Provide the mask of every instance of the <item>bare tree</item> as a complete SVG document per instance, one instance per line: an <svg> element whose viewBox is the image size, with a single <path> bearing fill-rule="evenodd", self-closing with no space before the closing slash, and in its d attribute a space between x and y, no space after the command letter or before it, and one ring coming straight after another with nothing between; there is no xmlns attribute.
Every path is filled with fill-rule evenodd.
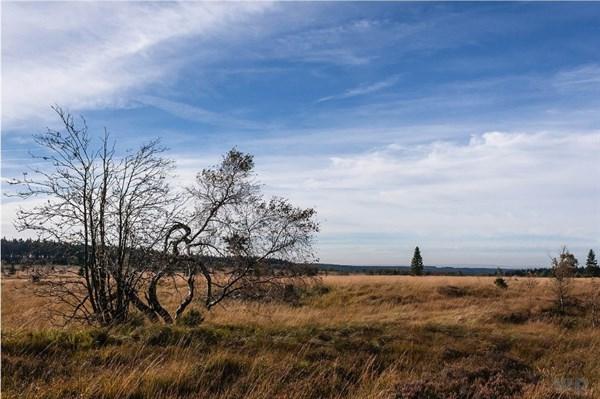
<svg viewBox="0 0 600 399"><path fill-rule="evenodd" d="M107 131L98 143L93 142L84 119L78 125L72 116L58 107L53 107L63 124L62 131L49 130L34 139L46 152L36 158L45 165L34 169L33 178L27 174L11 182L21 188L16 194L22 198L40 197L45 201L31 208L19 210L16 226L21 230L34 230L42 237L76 244L83 249L83 265L79 271L44 278L35 292L51 297L64 306L57 308L66 321L78 320L105 325L126 321L131 304L144 313L150 320L171 323L182 315L196 295L196 279L201 275L204 304L208 310L226 298L258 286L285 284L301 275L295 264L312 261L312 236L318 230L314 210L297 208L282 198L263 199L253 174L253 156L232 149L219 165L199 172L194 186L176 195L167 182L174 162L163 157L164 148L156 141L143 145L136 151L118 155ZM189 290L172 314L160 301L158 287L163 278L185 278Z"/></svg>
<svg viewBox="0 0 600 399"><path fill-rule="evenodd" d="M552 268L554 281L553 288L557 304L557 306L561 313L565 311L569 298L572 280L577 268L578 262L574 255L569 252L564 246L558 258L552 258Z"/></svg>
<svg viewBox="0 0 600 399"><path fill-rule="evenodd" d="M165 323L171 323L181 316L196 294L197 276L202 280L202 301L206 309L210 309L225 299L261 287L288 284L303 277L302 269L293 265L313 261L312 244L313 234L318 231L318 225L314 220L315 210L294 207L286 200L281 198L263 199L259 185L254 182L253 170L254 164L252 156L233 149L223 159L220 165L204 170L197 175L195 185L187 189L193 205L187 223L179 222L172 225L164 240L162 264L152 271L145 295L146 302L137 297L133 302L151 318L161 317ZM157 287L161 279L178 274L183 275L189 290L172 315L162 304L157 294Z"/></svg>
<svg viewBox="0 0 600 399"><path fill-rule="evenodd" d="M84 252L81 276L74 272L67 276L46 278L37 293L47 295L66 306L67 311L60 313L68 320L81 320L104 325L124 321L127 317L132 294L140 286L143 273L139 273L139 262L157 249L167 233L172 219L177 213L177 196L172 194L167 179L174 163L163 157L164 148L155 140L117 158L114 144L106 131L98 144L90 137L84 118L78 124L71 115L58 107L53 107L64 126L60 131L48 129L46 133L34 136L35 140L45 151L42 155L34 156L42 165L33 170L33 177L25 172L22 178L10 182L21 187L16 194L22 198L39 197L44 201L31 209L19 209L16 225L19 230L34 230L42 237L81 245Z"/></svg>

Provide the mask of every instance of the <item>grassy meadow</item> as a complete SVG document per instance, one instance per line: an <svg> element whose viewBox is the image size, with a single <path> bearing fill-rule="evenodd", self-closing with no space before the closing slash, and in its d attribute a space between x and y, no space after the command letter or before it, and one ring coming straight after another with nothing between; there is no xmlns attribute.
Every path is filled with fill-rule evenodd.
<svg viewBox="0 0 600 399"><path fill-rule="evenodd" d="M306 289L297 303L258 303L232 300L204 315L206 320L197 326L154 326L136 317L130 324L109 330L82 326L56 327L48 317L46 300L31 296L32 283L24 277L2 277L2 397L8 398L397 398L600 398L600 329L594 328L586 301L598 287L591 279L577 279L572 286L575 303L564 316L554 312L550 279L507 278L508 289L496 288L493 277L375 276L322 276L320 283Z"/></svg>

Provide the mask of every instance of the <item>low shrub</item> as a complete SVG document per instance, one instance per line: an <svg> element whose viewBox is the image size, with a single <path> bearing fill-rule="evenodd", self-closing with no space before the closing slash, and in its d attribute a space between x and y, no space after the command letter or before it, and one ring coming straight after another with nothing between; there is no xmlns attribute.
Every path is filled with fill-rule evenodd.
<svg viewBox="0 0 600 399"><path fill-rule="evenodd" d="M526 386L533 384L537 381L537 377L531 369L520 361L496 352L489 352L460 359L446 366L439 374L427 376L421 380L402 385L397 388L396 399L439 399L444 398L467 399L513 399L520 398L523 391Z"/></svg>
<svg viewBox="0 0 600 399"><path fill-rule="evenodd" d="M499 288L502 289L507 289L508 287L508 285L504 278L500 277L497 277L494 281L494 285Z"/></svg>

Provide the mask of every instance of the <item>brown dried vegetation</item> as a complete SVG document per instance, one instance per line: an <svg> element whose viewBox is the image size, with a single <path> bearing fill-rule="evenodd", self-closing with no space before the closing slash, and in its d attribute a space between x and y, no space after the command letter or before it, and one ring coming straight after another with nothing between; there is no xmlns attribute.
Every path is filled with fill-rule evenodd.
<svg viewBox="0 0 600 399"><path fill-rule="evenodd" d="M19 273L2 280L2 397L45 398L399 398L590 398L600 397L600 331L593 326L592 315L586 304L596 286L588 279L574 279L570 292L575 301L563 314L553 311L555 300L550 279L537 279L535 286L526 279L509 278L507 290L494 288L493 278L385 276L324 276L321 286L307 287L295 296L293 303L274 300L267 303L240 298L229 299L209 312L203 311L199 320L173 325L149 324L142 316L125 325L109 329L72 326L67 329L56 329L40 310L44 299L30 296L26 277ZM158 290L170 310L180 302L166 282ZM201 305L192 302L193 309L201 310Z"/></svg>

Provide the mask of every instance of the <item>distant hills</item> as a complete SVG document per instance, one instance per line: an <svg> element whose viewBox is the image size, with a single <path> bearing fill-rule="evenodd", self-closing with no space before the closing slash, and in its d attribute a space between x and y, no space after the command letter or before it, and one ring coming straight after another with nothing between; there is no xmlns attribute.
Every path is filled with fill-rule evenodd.
<svg viewBox="0 0 600 399"><path fill-rule="evenodd" d="M378 266L356 265L325 264L321 263L316 265L321 271L338 273L359 274L364 274L403 275L410 274L410 266ZM495 275L499 268L503 272L512 272L526 270L524 269L517 269L505 267L480 267L454 266L425 266L424 270L426 274L435 275L467 275L484 276Z"/></svg>

